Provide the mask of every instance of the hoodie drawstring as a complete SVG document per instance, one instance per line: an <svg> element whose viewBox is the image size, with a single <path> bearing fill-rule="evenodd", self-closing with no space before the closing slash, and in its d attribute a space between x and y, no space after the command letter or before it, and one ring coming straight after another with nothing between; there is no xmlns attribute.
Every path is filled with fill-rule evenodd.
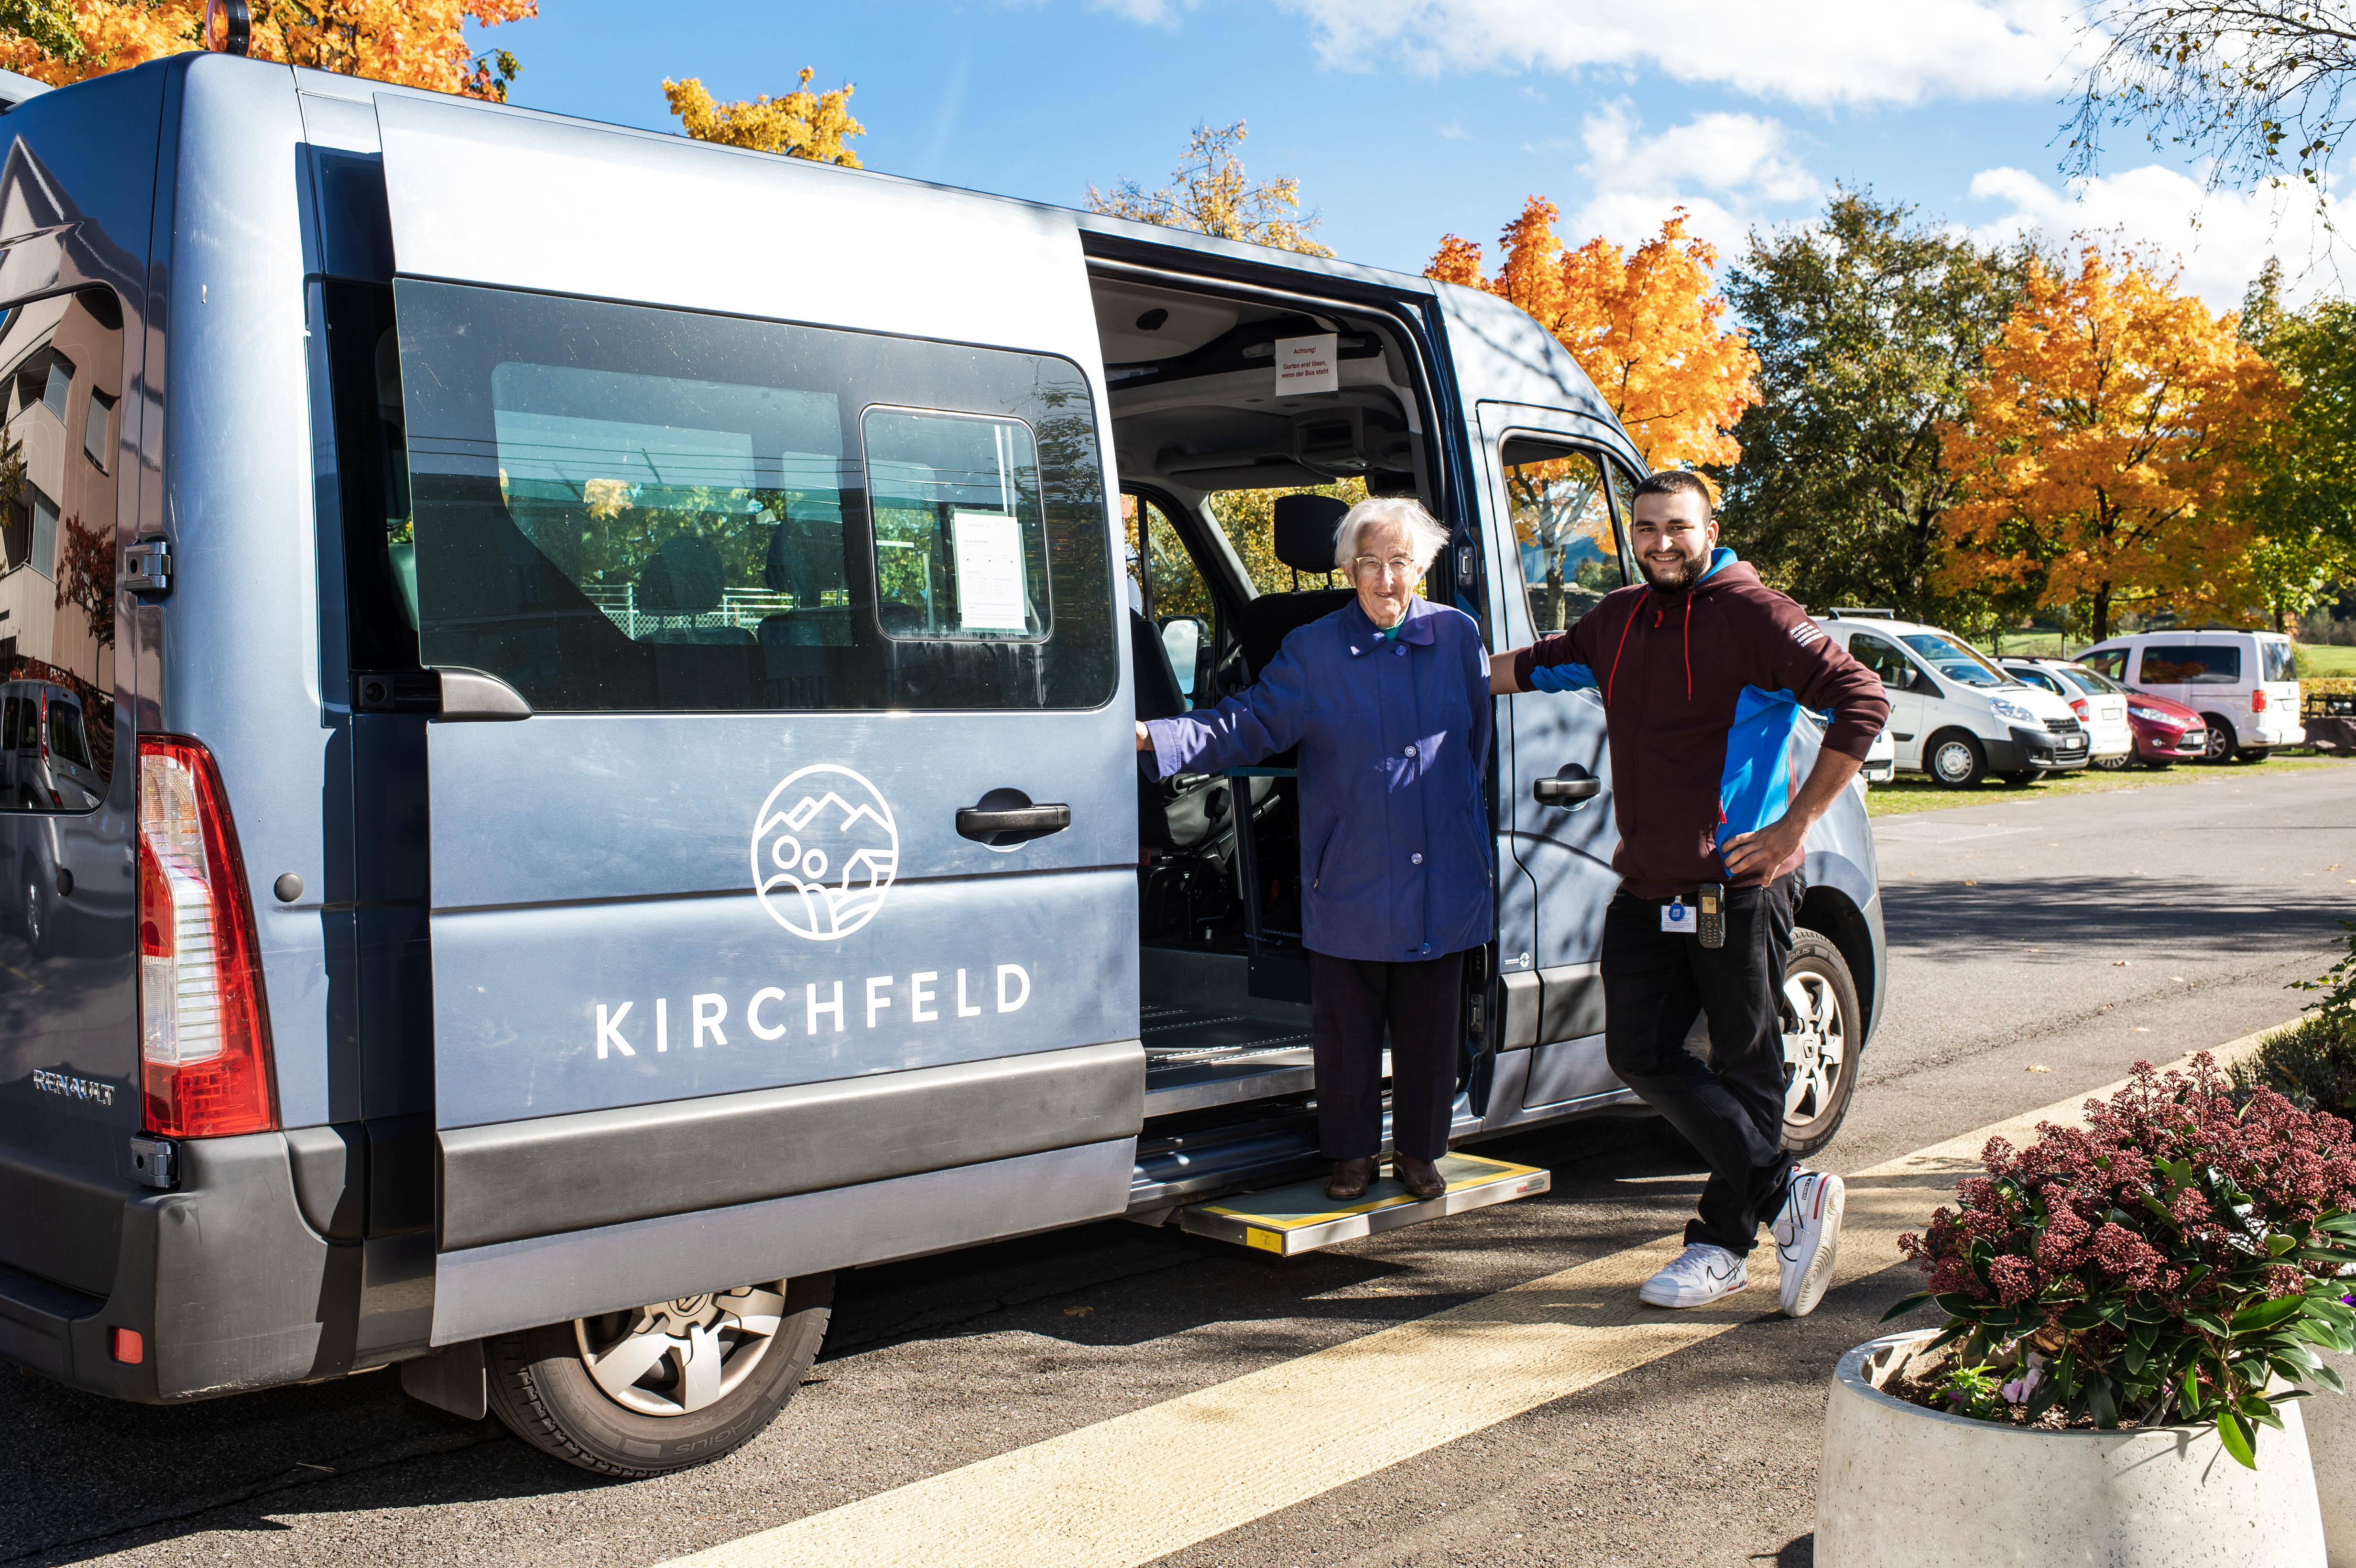
<svg viewBox="0 0 2356 1568"><path fill-rule="evenodd" d="M1628 634L1641 614L1642 604L1641 601L1633 609L1628 622L1624 624L1622 635L1615 646L1614 657L1605 683L1604 690L1606 705L1610 703L1621 655Z"/></svg>
<svg viewBox="0 0 2356 1568"><path fill-rule="evenodd" d="M1692 601L1691 592L1689 589L1686 600L1683 627L1684 658L1686 677L1686 693L1688 702L1692 701L1693 688L1690 656L1690 615Z"/></svg>

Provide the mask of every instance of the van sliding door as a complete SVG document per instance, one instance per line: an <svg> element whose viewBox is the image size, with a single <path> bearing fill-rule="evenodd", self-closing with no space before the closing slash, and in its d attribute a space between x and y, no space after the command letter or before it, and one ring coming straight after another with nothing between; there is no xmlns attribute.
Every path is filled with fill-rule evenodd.
<svg viewBox="0 0 2356 1568"><path fill-rule="evenodd" d="M690 143L389 95L377 100L396 261L395 301L421 662L442 671L443 716L429 727L435 1101L442 1168L435 1343L1120 1211L1140 1120L1133 755L1115 608L1100 370L1076 235L1028 208Z"/></svg>

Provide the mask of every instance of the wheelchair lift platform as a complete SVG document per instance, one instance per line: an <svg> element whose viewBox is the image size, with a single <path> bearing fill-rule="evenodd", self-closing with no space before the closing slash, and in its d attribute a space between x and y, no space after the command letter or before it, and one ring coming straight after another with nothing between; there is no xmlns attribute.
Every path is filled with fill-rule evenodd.
<svg viewBox="0 0 2356 1568"><path fill-rule="evenodd" d="M1324 1177L1180 1211L1177 1218L1183 1230L1289 1257L1362 1236L1547 1191L1552 1184L1548 1170L1452 1152L1437 1163L1448 1185L1444 1194L1427 1200L1412 1199L1394 1177L1379 1179L1360 1200L1344 1204L1323 1195Z"/></svg>

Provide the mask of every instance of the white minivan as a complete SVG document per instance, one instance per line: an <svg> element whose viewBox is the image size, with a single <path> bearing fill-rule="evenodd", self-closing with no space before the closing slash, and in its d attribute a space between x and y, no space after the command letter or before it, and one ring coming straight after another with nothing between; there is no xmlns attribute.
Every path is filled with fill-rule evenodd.
<svg viewBox="0 0 2356 1568"><path fill-rule="evenodd" d="M2262 631L2206 630L2147 633L2107 639L2077 656L2079 661L2134 690L2176 701L2201 714L2207 723L2209 762L2263 761L2274 747L2297 744L2305 738L2292 642L2281 634Z"/></svg>
<svg viewBox="0 0 2356 1568"><path fill-rule="evenodd" d="M2003 671L1954 635L1940 628L1896 620L1888 612L1837 609L1815 623L1882 680L1891 708L1888 726L1899 769L1924 772L1943 788L1968 788L1991 773L2017 784L2087 766L2090 755L2087 730L2065 699Z"/></svg>

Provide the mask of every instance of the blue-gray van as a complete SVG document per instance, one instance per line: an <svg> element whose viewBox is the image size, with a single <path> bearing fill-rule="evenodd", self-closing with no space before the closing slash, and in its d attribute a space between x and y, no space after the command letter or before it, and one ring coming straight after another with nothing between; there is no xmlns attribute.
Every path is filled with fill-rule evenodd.
<svg viewBox="0 0 2356 1568"><path fill-rule="evenodd" d="M819 1349L840 1270L1117 1217L1220 1232L1250 1197L1318 1170L1291 770L1141 782L1131 725L1244 688L1290 630L1328 613L1335 483L1420 499L1453 534L1422 591L1472 615L1498 649L1561 628L1633 570L1624 536L1639 457L1577 365L1537 322L1483 293L1119 220L216 54L187 54L30 98L0 117L0 356L15 460L0 462L0 681L51 760L0 812L0 1357L79 1389L169 1403L399 1366L410 1392L599 1472L644 1476L727 1453L774 1417ZM1493 767L1494 939L1467 965L1457 1141L1634 1105L1604 1065L1597 953L1615 838L1601 710L1590 696L1501 699ZM1789 1140L1814 1149L1838 1127L1884 988L1876 868L1858 790L1814 830L1787 1017Z"/></svg>

